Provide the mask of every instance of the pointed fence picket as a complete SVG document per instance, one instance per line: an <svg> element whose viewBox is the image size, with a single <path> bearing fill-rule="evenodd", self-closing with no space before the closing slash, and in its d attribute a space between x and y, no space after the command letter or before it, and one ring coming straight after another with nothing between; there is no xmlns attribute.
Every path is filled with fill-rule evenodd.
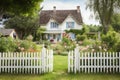
<svg viewBox="0 0 120 80"><path fill-rule="evenodd" d="M75 73L79 72L80 74L80 72L89 73L101 73L99 72L104 73L120 73L120 52L115 52L117 53L113 52L81 52L80 53L79 48L75 48L75 49L74 51L70 51L68 54L68 70L69 74L71 72Z"/></svg>
<svg viewBox="0 0 120 80"><path fill-rule="evenodd" d="M12 53L13 52L4 53L0 53L0 73L19 73L34 74L40 74L48 72L52 72L53 70L53 51L51 50L47 50L47 49L43 47L41 52L19 52L21 53L16 52Z"/></svg>

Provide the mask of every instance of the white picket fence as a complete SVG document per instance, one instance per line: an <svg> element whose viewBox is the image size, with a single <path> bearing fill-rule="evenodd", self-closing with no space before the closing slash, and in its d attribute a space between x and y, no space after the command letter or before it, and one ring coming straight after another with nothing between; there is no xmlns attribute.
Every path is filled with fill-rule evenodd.
<svg viewBox="0 0 120 80"><path fill-rule="evenodd" d="M53 71L53 52L52 50L48 50L45 48L43 48L41 52L31 52L33 53L29 52L24 52L16 53L18 52L12 53L10 52L6 53L0 53L0 73L20 73L35 74L40 74Z"/></svg>
<svg viewBox="0 0 120 80"><path fill-rule="evenodd" d="M80 53L79 48L75 48L75 49L74 51L70 51L68 55L68 70L69 74L71 72L75 73L79 72L80 74L80 72L89 73L101 73L99 72L104 73L120 73L120 51L119 53L117 52L81 52Z"/></svg>

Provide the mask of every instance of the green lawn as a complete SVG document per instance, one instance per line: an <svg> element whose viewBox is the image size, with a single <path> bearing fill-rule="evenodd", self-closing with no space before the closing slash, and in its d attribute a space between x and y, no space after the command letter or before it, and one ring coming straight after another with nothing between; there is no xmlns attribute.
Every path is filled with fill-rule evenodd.
<svg viewBox="0 0 120 80"><path fill-rule="evenodd" d="M67 56L54 55L54 70L53 72L42 75L26 74L0 74L0 80L120 80L120 74L83 74L85 73L78 74L74 75L76 74L68 74L67 71Z"/></svg>

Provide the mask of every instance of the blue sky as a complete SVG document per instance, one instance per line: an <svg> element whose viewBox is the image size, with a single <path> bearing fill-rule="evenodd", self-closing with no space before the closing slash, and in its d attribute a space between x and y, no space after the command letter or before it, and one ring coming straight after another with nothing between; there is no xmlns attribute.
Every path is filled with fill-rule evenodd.
<svg viewBox="0 0 120 80"><path fill-rule="evenodd" d="M89 11L89 9L86 10L86 1L88 0L44 0L42 4L40 5L44 7L43 9L46 10L52 10L54 5L55 7L56 5L56 9L76 9L76 6L80 6L81 12L83 19L84 23L87 24L94 24L98 25L100 23L94 19L94 16L93 12ZM91 16L92 14L92 18Z"/></svg>

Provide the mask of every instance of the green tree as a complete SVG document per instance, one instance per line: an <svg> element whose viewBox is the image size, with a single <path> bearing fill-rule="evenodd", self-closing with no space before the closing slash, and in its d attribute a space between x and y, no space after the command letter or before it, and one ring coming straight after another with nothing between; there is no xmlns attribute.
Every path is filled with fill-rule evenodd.
<svg viewBox="0 0 120 80"><path fill-rule="evenodd" d="M17 15L22 15L20 14L25 15L32 15L30 14L34 15L32 14L36 13L36 11L38 11L40 6L40 2L42 2L42 0L0 0L0 19L3 15L3 14L7 12L16 14Z"/></svg>
<svg viewBox="0 0 120 80"><path fill-rule="evenodd" d="M102 31L101 26L95 25L87 25L89 29L90 32L97 32Z"/></svg>
<svg viewBox="0 0 120 80"><path fill-rule="evenodd" d="M120 14L114 14L112 18L112 19L111 23L115 31L120 32Z"/></svg>
<svg viewBox="0 0 120 80"><path fill-rule="evenodd" d="M39 27L38 19L37 19L33 17L17 16L14 17L8 20L5 24L5 28L11 28L15 29L18 34L18 36L22 39L23 39L29 35L35 33L36 33L36 32Z"/></svg>
<svg viewBox="0 0 120 80"><path fill-rule="evenodd" d="M115 10L115 9L119 9L120 7L120 1L118 0L88 0L87 7L88 8L91 10L93 10L95 15L96 15L96 19L99 19L101 24L102 24L104 33L106 34L109 29L109 25L111 24L111 17L112 17Z"/></svg>

